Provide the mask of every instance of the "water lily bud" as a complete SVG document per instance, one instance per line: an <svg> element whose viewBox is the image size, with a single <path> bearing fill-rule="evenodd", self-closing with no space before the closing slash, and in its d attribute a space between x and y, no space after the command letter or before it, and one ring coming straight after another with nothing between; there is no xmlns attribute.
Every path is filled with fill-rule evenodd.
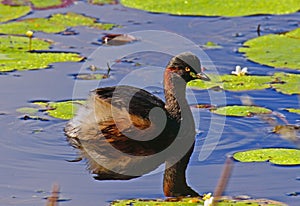
<svg viewBox="0 0 300 206"><path fill-rule="evenodd" d="M26 36L30 38L32 38L33 34L33 32L29 30L29 31L26 32Z"/></svg>

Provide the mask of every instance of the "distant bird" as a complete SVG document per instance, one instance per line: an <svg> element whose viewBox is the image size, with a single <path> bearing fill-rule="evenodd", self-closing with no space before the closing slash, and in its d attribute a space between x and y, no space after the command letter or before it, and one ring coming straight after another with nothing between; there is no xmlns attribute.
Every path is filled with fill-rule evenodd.
<svg viewBox="0 0 300 206"><path fill-rule="evenodd" d="M185 96L186 85L190 80L200 79L208 81L209 79L201 70L200 60L193 54L189 52L185 52L177 55L170 60L166 67L164 74L164 85L165 103L157 97L142 89L129 86L120 86L99 88L92 91L86 105L82 106L75 117L66 124L65 133L71 145L79 149L82 157L87 159L89 168L97 180L126 180L138 177L150 172L157 168L160 164L165 163L165 168L163 184L163 189L165 196L199 196L197 192L190 188L186 182L186 177L185 172L191 155L193 151L195 138L195 125L191 111Z"/></svg>

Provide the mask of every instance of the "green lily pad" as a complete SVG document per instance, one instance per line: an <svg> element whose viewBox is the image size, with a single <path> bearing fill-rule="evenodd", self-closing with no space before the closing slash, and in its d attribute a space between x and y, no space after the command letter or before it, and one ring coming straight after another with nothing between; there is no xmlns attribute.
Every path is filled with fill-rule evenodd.
<svg viewBox="0 0 300 206"><path fill-rule="evenodd" d="M275 81L271 84L272 88L276 89L277 92L281 92L282 93L291 95L294 94L300 94L300 74L281 73L275 73L273 77ZM275 83L278 82L280 83ZM300 41L299 42L300 44Z"/></svg>
<svg viewBox="0 0 300 206"><path fill-rule="evenodd" d="M300 109L292 108L288 108L284 109L287 110L288 112L297 113L295 114L300 114Z"/></svg>
<svg viewBox="0 0 300 206"><path fill-rule="evenodd" d="M219 49L223 47L213 42L209 41L207 42L203 45L202 46L203 48L210 49Z"/></svg>
<svg viewBox="0 0 300 206"><path fill-rule="evenodd" d="M100 5L109 4L116 4L119 2L116 0L89 0L88 2L92 4Z"/></svg>
<svg viewBox="0 0 300 206"><path fill-rule="evenodd" d="M259 90L266 89L272 87L278 92L286 94L300 94L300 74L280 73L274 73L274 76L267 76L245 75L241 76L231 75L220 75L209 74L211 81L207 81L195 80L188 83L188 86L192 87L196 89L217 89L231 91L240 91L255 90Z"/></svg>
<svg viewBox="0 0 300 206"><path fill-rule="evenodd" d="M15 34L24 35L28 30L35 31L39 31L49 33L57 33L65 31L69 27L81 26L85 26L105 30L109 30L115 25L111 24L104 24L100 23L94 18L85 16L80 14L69 12L70 13L62 14L58 13L53 15L48 18L36 18L26 19L14 22L3 24L0 25L0 33L5 34Z"/></svg>
<svg viewBox="0 0 300 206"><path fill-rule="evenodd" d="M39 109L30 107L21 107L23 108L18 108L16 111L20 113L33 115L37 113L38 113Z"/></svg>
<svg viewBox="0 0 300 206"><path fill-rule="evenodd" d="M131 200L121 200L115 201L111 203L111 206L124 206L128 205L147 206L155 206L159 205L164 206L173 206L178 205L187 206L187 205L191 206L196 205L194 206L201 204L201 205L203 204L203 200L200 198L177 198L179 199L175 199L172 201L165 201L161 199L154 200L156 199L150 200L133 199Z"/></svg>
<svg viewBox="0 0 300 206"><path fill-rule="evenodd" d="M242 106L234 105L232 106L227 106L221 107L214 109L211 110L211 112L221 115L229 116L244 117L251 116L259 114L268 114L272 112L271 110L263 107L253 106Z"/></svg>
<svg viewBox="0 0 300 206"><path fill-rule="evenodd" d="M298 54L300 53L300 28L292 31L284 34L271 34L263 36L258 37L247 41L243 44L243 47L239 48L239 52L244 53L245 56L250 60L257 63L277 68L286 68L300 70L300 59Z"/></svg>
<svg viewBox="0 0 300 206"><path fill-rule="evenodd" d="M274 164L279 165L300 165L300 150L298 149L275 148L274 148L268 148L264 149L259 149L251 150L240 152L234 153L233 158L239 161L244 162L263 162L268 161Z"/></svg>
<svg viewBox="0 0 300 206"><path fill-rule="evenodd" d="M40 51L33 51L29 52L29 38L24 37L10 36L0 36L0 53L6 57L4 58L0 58L0 72L4 72L16 70L22 70L41 69L49 67L50 64L57 62L77 61L81 61L84 57L83 57L76 53L70 53L45 51L51 46L51 42L39 39L32 39L32 49L37 50L42 50Z"/></svg>
<svg viewBox="0 0 300 206"><path fill-rule="evenodd" d="M113 201L110 206L125 206L129 205L136 206L177 206L199 206L203 205L203 200L200 198L168 198L170 199L163 200L159 199L147 200L139 199L125 200L121 200ZM232 198L230 199L226 198L222 198L218 203L217 205L220 206L236 206L234 205L241 206L260 206L264 205L273 206L287 206L284 203L276 201L265 199L250 199L244 200Z"/></svg>
<svg viewBox="0 0 300 206"><path fill-rule="evenodd" d="M161 1L151 0L146 1L140 0L121 0L121 3L125 6L133 8L140 9L152 12L167 13L178 15L191 15L214 16L227 16L231 17L238 16L242 16L260 14L285 14L297 12L300 8L300 0L278 0L274 1L264 0L222 0L216 0L212 1L204 0L159 0Z"/></svg>
<svg viewBox="0 0 300 206"><path fill-rule="evenodd" d="M63 1L61 0L42 0L44 1L38 0L31 0L31 4L32 3L34 8L36 9L49 8L57 7L63 4Z"/></svg>
<svg viewBox="0 0 300 206"><path fill-rule="evenodd" d="M5 22L14 19L16 19L27 14L31 11L31 8L28 6L14 6L4 5L0 3L0 22Z"/></svg>
<svg viewBox="0 0 300 206"><path fill-rule="evenodd" d="M6 0L5 3L5 4L9 5L18 6L22 6L30 4L31 5L33 9L45 9L58 8L65 7L73 3L74 0L42 0L44 1L38 0Z"/></svg>
<svg viewBox="0 0 300 206"><path fill-rule="evenodd" d="M222 76L214 75L208 75L211 79L211 81L205 81L195 80L188 83L188 86L198 89L210 89L217 88L230 91L235 91L256 90L260 90L265 89L270 87L270 86L269 82L273 81L271 76L258 76L252 75L250 76L246 75L242 76L230 75L220 75Z"/></svg>
<svg viewBox="0 0 300 206"><path fill-rule="evenodd" d="M34 104L38 105L38 106L46 111L49 116L60 119L67 120L72 119L77 110L79 105L81 105L85 103L85 101L81 100L73 100L75 101L71 101L53 102L34 102Z"/></svg>

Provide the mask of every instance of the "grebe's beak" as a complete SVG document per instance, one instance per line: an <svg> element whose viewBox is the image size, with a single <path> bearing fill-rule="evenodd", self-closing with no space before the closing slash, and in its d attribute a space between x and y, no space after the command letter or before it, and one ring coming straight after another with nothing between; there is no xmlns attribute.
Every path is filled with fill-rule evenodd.
<svg viewBox="0 0 300 206"><path fill-rule="evenodd" d="M210 78L203 72L199 72L201 73L197 73L196 76L197 79L200 79L204 81L210 81Z"/></svg>

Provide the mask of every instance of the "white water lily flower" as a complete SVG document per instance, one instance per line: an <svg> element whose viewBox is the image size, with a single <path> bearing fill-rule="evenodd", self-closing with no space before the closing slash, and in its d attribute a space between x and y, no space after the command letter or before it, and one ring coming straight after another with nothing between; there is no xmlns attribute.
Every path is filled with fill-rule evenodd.
<svg viewBox="0 0 300 206"><path fill-rule="evenodd" d="M209 194L204 194L203 198L202 198L204 201L204 206L211 206L213 203L213 199L214 199L212 195L212 193L207 193Z"/></svg>
<svg viewBox="0 0 300 206"><path fill-rule="evenodd" d="M212 206L213 202L213 197L210 197L210 198L204 201L204 206Z"/></svg>
<svg viewBox="0 0 300 206"><path fill-rule="evenodd" d="M233 70L231 73L238 76L244 76L247 72L248 74L248 68L246 67L241 68L241 66L237 65L234 72Z"/></svg>

